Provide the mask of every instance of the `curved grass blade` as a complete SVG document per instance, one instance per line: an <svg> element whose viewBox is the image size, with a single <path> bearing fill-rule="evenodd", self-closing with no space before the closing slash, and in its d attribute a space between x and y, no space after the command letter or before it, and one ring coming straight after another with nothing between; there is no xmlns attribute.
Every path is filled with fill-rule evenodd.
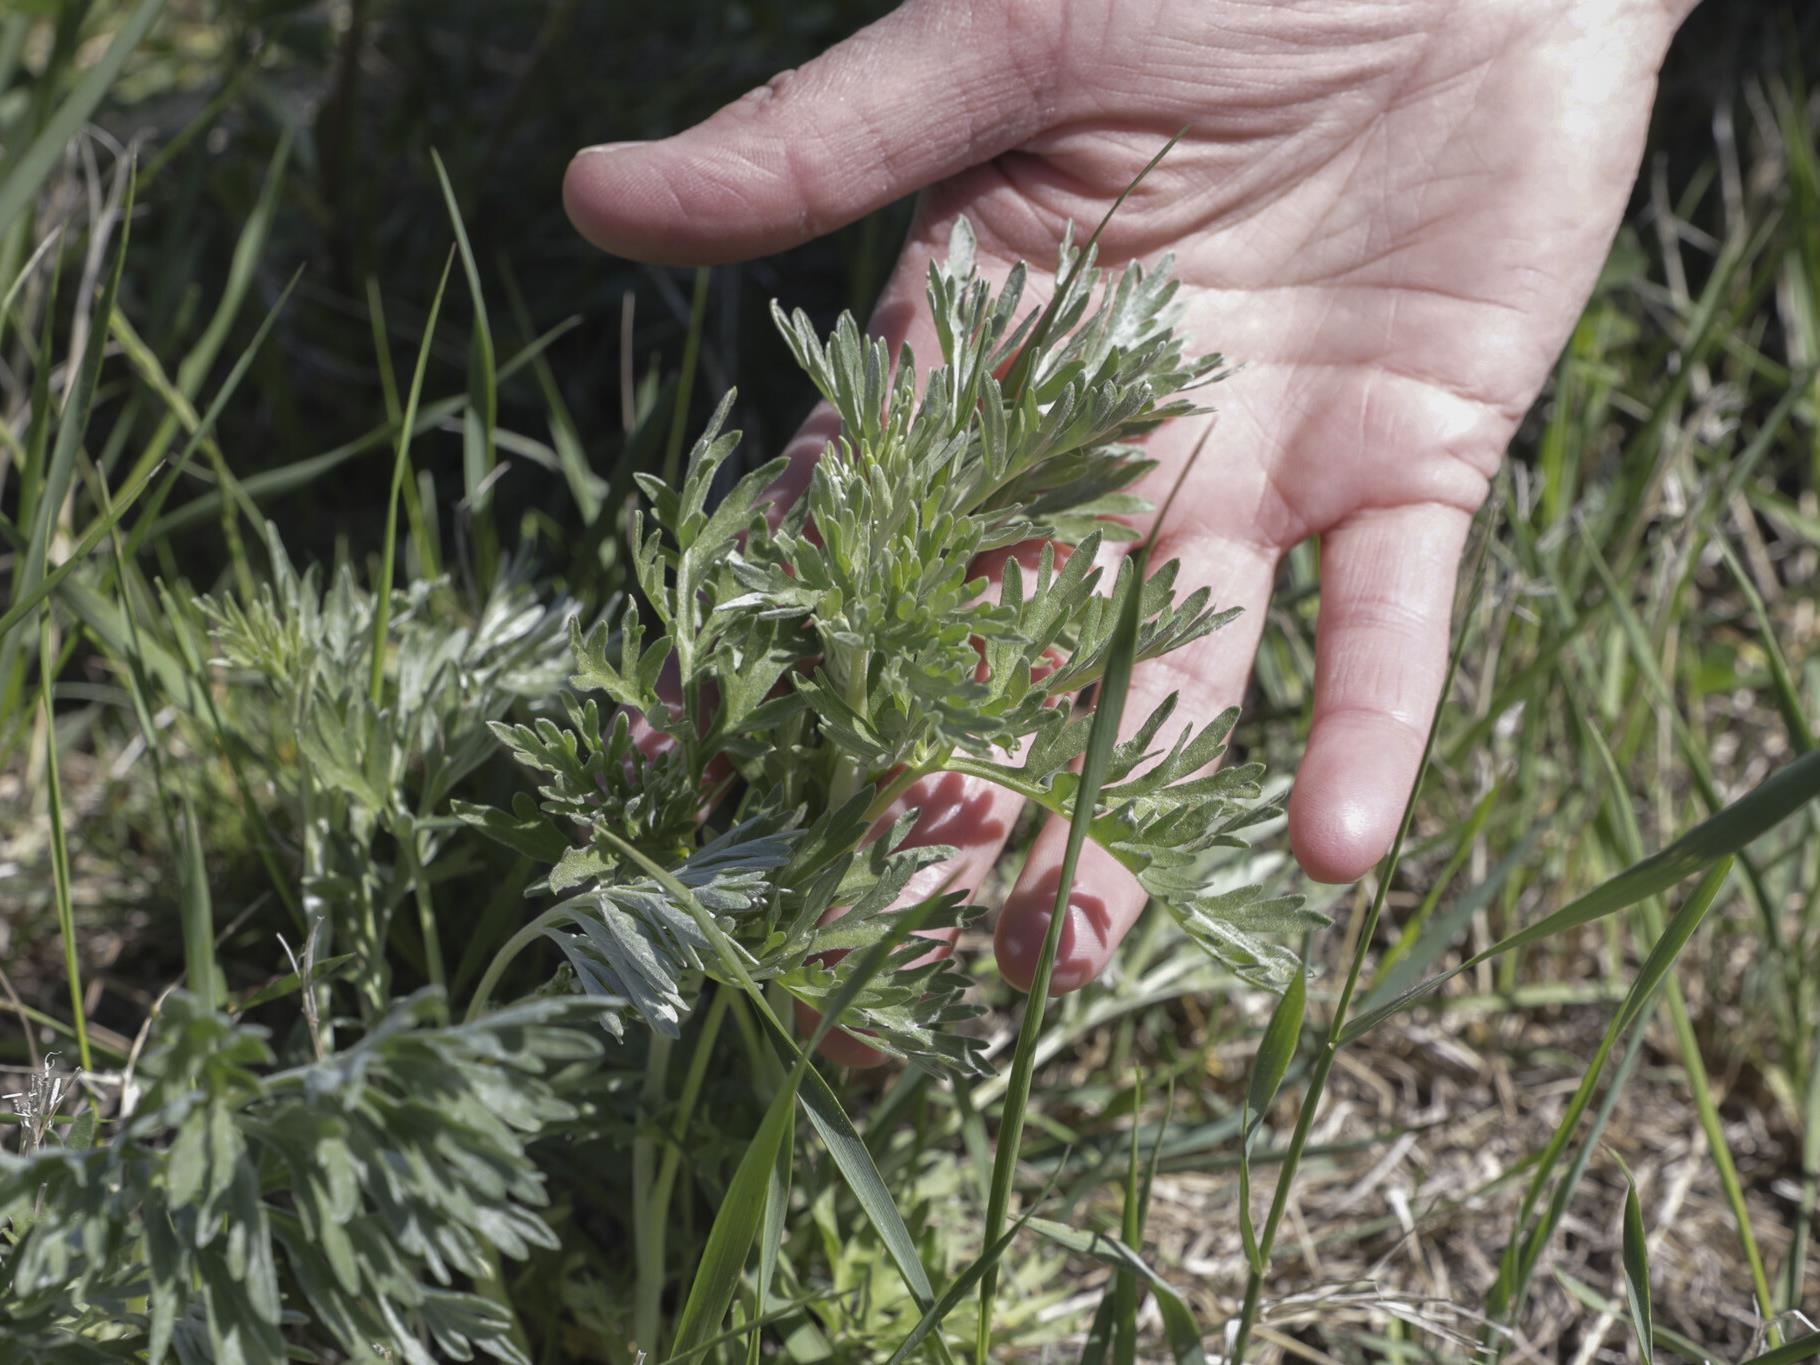
<svg viewBox="0 0 1820 1365"><path fill-rule="evenodd" d="M1790 1341L1780 1347L1753 1357L1742 1365L1794 1365L1798 1362L1820 1358L1820 1332L1813 1332Z"/></svg>
<svg viewBox="0 0 1820 1365"><path fill-rule="evenodd" d="M680 1317L674 1351L682 1356L702 1348L710 1337L718 1333L737 1292L741 1275L769 1202L772 1174L793 1116L796 1090L805 1069L801 1060L770 1103L757 1133L753 1136L721 1200L720 1207L702 1249L697 1270Z"/></svg>
<svg viewBox="0 0 1820 1365"><path fill-rule="evenodd" d="M1168 140L1125 187L1111 205L1077 255L1067 275L1061 279L1004 380L1002 390L1008 401L1019 397L1032 375L1039 351L1047 342L1061 309L1065 304L1105 230L1127 199L1150 173L1174 148L1186 131L1185 127Z"/></svg>
<svg viewBox="0 0 1820 1365"><path fill-rule="evenodd" d="M1206 1365L1198 1327L1191 1312L1176 1291L1135 1251L1117 1239L1101 1234L1082 1231L1042 1218L1030 1218L1029 1223L1032 1230L1074 1254L1088 1256L1121 1271L1132 1273L1148 1282L1161 1316L1172 1359L1178 1365Z"/></svg>
<svg viewBox="0 0 1820 1365"><path fill-rule="evenodd" d="M1598 1088L1607 1062L1618 1040L1642 1019L1685 946L1710 909L1732 868L1729 857L1712 868L1665 928L1640 969L1625 998L1608 1025L1580 1083L1537 1162L1518 1213L1515 1231L1500 1262L1499 1276L1487 1295L1487 1310L1496 1318L1522 1302L1537 1262L1565 1214L1567 1203L1584 1165L1586 1152L1570 1166L1533 1229L1529 1222Z"/></svg>
<svg viewBox="0 0 1820 1365"><path fill-rule="evenodd" d="M1820 750L1812 751L1786 764L1751 791L1654 854L1638 862L1546 918L1515 933L1457 965L1422 982L1375 1009L1359 1014L1340 1034L1341 1043L1348 1043L1461 973L1512 950L1613 914L1658 893L1734 854L1820 796Z"/></svg>
<svg viewBox="0 0 1820 1365"><path fill-rule="evenodd" d="M498 552L490 505L490 494L496 462L497 392L496 354L478 269L453 188L440 155L432 149L432 158L452 224L474 311L470 353L468 403L463 412L463 467L466 502L474 518L480 574L483 583L491 581Z"/></svg>
<svg viewBox="0 0 1820 1365"><path fill-rule="evenodd" d="M8 233L16 219L30 207L44 181L51 175L69 143L77 137L134 49L138 46L164 7L164 0L142 0L124 22L99 60L85 72L80 81L17 159L9 165L0 181L0 237Z"/></svg>
<svg viewBox="0 0 1820 1365"><path fill-rule="evenodd" d="M699 1358L710 1350L736 1340L751 1330L785 1320L795 1316L811 1305L825 1301L834 1296L823 1293L806 1295L786 1302L736 1327L714 1335L688 1351L669 1355L663 1358L659 1365L682 1365Z"/></svg>
<svg viewBox="0 0 1820 1365"><path fill-rule="evenodd" d="M714 942L725 963L755 1001L760 1017L796 1060L729 1186L709 1238L713 1259L705 1251L678 1330L678 1353L697 1347L724 1319L769 1199L773 1168L781 1149L786 1115L797 1098L874 1226L916 1301L926 1311L935 1298L912 1238L874 1161L826 1080L808 1062L813 1049L799 1049L738 960L737 952L687 887L636 849L609 836L609 840L652 875L690 909ZM906 911L877 943L869 946L848 978L830 999L814 1040L824 1038L869 979L885 967L893 950L920 925L936 903L932 901Z"/></svg>
<svg viewBox="0 0 1820 1365"><path fill-rule="evenodd" d="M682 449L699 357L712 271L707 266L696 269L693 285L688 328L675 391L671 422L668 431L662 466L662 478L672 488L678 485Z"/></svg>
<svg viewBox="0 0 1820 1365"><path fill-rule="evenodd" d="M447 258L428 314L412 378L403 421L400 426L389 495L381 565L374 592L373 640L369 693L372 703L377 707L383 698L383 678L396 553L399 503L410 468L409 450L434 335L454 257L452 251Z"/></svg>
<svg viewBox="0 0 1820 1365"><path fill-rule="evenodd" d="M71 867L60 780L59 741L52 704L52 652L50 648L49 616L40 617L40 698L44 719L46 795L50 822L50 845L56 918L62 949L80 1063L84 1073L93 1069L73 915Z"/></svg>
<svg viewBox="0 0 1820 1365"><path fill-rule="evenodd" d="M1143 1215L1140 1170L1139 1116L1142 1102L1142 1072L1134 1076L1131 1126L1121 1223L1121 1237L1128 1246L1140 1247L1143 1240ZM1115 1330L1115 1359L1118 1365L1136 1365L1138 1293L1137 1280L1128 1270L1115 1272L1111 1286Z"/></svg>
<svg viewBox="0 0 1820 1365"><path fill-rule="evenodd" d="M1774 697L1797 752L1806 752L1818 746L1813 723L1806 715L1799 690L1793 679L1789 665L1771 624L1766 605L1752 578L1739 561L1735 551L1723 536L1714 536L1714 543L1734 581L1744 596L1758 630L1758 643L1763 650L1769 667Z"/></svg>
<svg viewBox="0 0 1820 1365"><path fill-rule="evenodd" d="M1032 1219L1040 1204L1038 1200L1008 1229L955 1279L935 1302L930 1305L916 1325L904 1339L890 1359L889 1365L903 1365L922 1342L973 1290L986 1273L999 1262L1004 1253Z"/></svg>
<svg viewBox="0 0 1820 1365"><path fill-rule="evenodd" d="M183 806L183 860L181 874L181 915L186 987L197 999L205 1011L212 1013L219 1008L217 985L219 977L215 956L212 904L199 823L192 805L186 800Z"/></svg>
<svg viewBox="0 0 1820 1365"><path fill-rule="evenodd" d="M210 438L222 412L241 382L303 275L304 267L299 265L262 320L252 339L239 355L178 456L170 465L139 520L128 535L121 559L132 561L156 521L166 500L201 443ZM139 485L129 484L122 496L122 513L157 471L147 468ZM246 485L240 484L239 491L244 494Z"/></svg>
<svg viewBox="0 0 1820 1365"><path fill-rule="evenodd" d="M1633 1328L1644 1365L1654 1365L1654 1336L1647 1239L1636 1186L1629 1169L1625 1166L1626 1195L1623 1220L1623 1257L1627 1297Z"/></svg>
<svg viewBox="0 0 1820 1365"><path fill-rule="evenodd" d="M256 503L309 487L351 459L398 439L399 425L388 420L349 441L321 453L241 480L240 492ZM197 496L154 523L148 530L153 537L163 537L187 530L218 514L222 495L218 490ZM503 383L579 324L579 317L566 319L547 330L500 367L498 377ZM436 400L423 408L411 433L413 437L429 431L464 412L468 399L459 395Z"/></svg>

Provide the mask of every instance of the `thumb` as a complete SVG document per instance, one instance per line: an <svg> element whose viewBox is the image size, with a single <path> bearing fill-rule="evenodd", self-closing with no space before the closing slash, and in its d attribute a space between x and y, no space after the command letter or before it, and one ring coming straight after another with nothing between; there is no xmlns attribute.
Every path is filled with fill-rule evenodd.
<svg viewBox="0 0 1820 1365"><path fill-rule="evenodd" d="M913 0L800 68L783 73L689 130L657 142L617 143L582 150L569 165L563 188L566 210L577 229L595 245L621 256L660 264L716 264L780 251L829 232L916 190L1010 149L1040 130L1043 97L1029 73L1045 71L1047 44L1033 29L1049 6L976 5L962 0Z"/></svg>

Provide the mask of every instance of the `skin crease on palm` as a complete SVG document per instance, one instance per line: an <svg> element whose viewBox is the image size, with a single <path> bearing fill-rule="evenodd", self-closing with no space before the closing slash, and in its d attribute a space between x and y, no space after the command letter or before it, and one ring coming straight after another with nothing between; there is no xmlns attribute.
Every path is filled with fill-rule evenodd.
<svg viewBox="0 0 1820 1365"><path fill-rule="evenodd" d="M1413 781L1445 668L1454 580L1469 524L1521 415L1535 398L1593 285L1635 180L1663 53L1690 4L1632 0L913 0L852 38L673 138L583 150L563 185L568 214L590 241L620 256L669 264L713 264L782 251L919 190L909 241L872 320L872 331L928 360L939 353L921 301L927 267L961 214L975 227L982 272L1000 279L1017 259L1050 264L1065 223L1090 227L1160 145L1186 126L1181 142L1126 202L1101 241L1104 264L1175 253L1191 350L1219 350L1243 367L1209 394L1217 415L1176 422L1151 438L1150 500L1158 505L1210 420L1217 426L1156 538L1155 562L1180 559L1183 590L1207 583L1241 618L1193 646L1139 670L1125 711L1128 728L1176 690L1180 717L1210 718L1243 695L1279 557L1296 543L1319 536L1322 573L1313 728L1290 798L1290 843L1308 875L1332 883L1361 877L1389 846ZM926 875L976 887L1014 823L1016 798L948 775L909 793L920 841L959 847L958 864ZM1144 905L1126 872L1089 844L1071 898L1052 983L1065 992L1097 976ZM1065 826L1044 829L1000 916L995 945L1006 977L1027 984L1053 907ZM820 412L792 445L797 485L832 431ZM849 1038L826 1045L840 1062L877 1057ZM1054 279L1034 269L1031 289L1044 298Z"/></svg>

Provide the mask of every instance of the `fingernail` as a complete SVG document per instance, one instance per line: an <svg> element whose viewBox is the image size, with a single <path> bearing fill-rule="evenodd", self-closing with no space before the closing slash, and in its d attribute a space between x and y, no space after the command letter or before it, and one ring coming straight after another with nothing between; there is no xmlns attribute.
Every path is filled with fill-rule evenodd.
<svg viewBox="0 0 1820 1365"><path fill-rule="evenodd" d="M645 144L638 141L619 141L585 147L577 153L577 157L611 154L625 149L638 147Z"/></svg>

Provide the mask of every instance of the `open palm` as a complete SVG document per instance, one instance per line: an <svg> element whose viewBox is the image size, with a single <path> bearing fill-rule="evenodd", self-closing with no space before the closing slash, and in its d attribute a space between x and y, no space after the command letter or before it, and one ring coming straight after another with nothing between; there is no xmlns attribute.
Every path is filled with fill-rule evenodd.
<svg viewBox="0 0 1820 1365"><path fill-rule="evenodd" d="M1443 673L1455 570L1468 526L1519 418L1533 400L1592 285L1635 176L1661 56L1686 5L1630 0L1328 0L1324 4L1253 0L914 0L802 69L784 74L693 129L660 142L591 149L576 158L564 189L570 214L589 239L618 254L665 263L712 263L780 251L921 189L909 241L872 322L877 334L937 354L921 298L926 269L958 214L972 221L986 274L1051 260L1065 223L1091 224L1167 138L1185 128L1181 143L1134 193L1101 241L1105 261L1175 252L1191 345L1221 350L1244 367L1211 393L1218 415L1175 424L1152 439L1154 503L1212 420L1218 427L1157 537L1157 559L1180 558L1183 582L1245 612L1235 624L1138 674L1126 715L1139 719L1175 690L1184 716L1209 717L1243 694L1279 555L1307 537L1321 537L1322 575L1314 727L1291 799L1291 841L1305 870L1324 881L1358 877L1386 849L1412 782ZM1095 976L1142 907L1142 893L1120 867L1090 847L1075 887L1053 982L1065 990ZM909 797L924 810L915 838L960 847L959 882L975 886L1016 816L1014 799L949 775ZM1041 837L999 922L999 961L1012 980L1027 981L1051 911L1064 830ZM795 450L810 459L830 432L813 419Z"/></svg>

